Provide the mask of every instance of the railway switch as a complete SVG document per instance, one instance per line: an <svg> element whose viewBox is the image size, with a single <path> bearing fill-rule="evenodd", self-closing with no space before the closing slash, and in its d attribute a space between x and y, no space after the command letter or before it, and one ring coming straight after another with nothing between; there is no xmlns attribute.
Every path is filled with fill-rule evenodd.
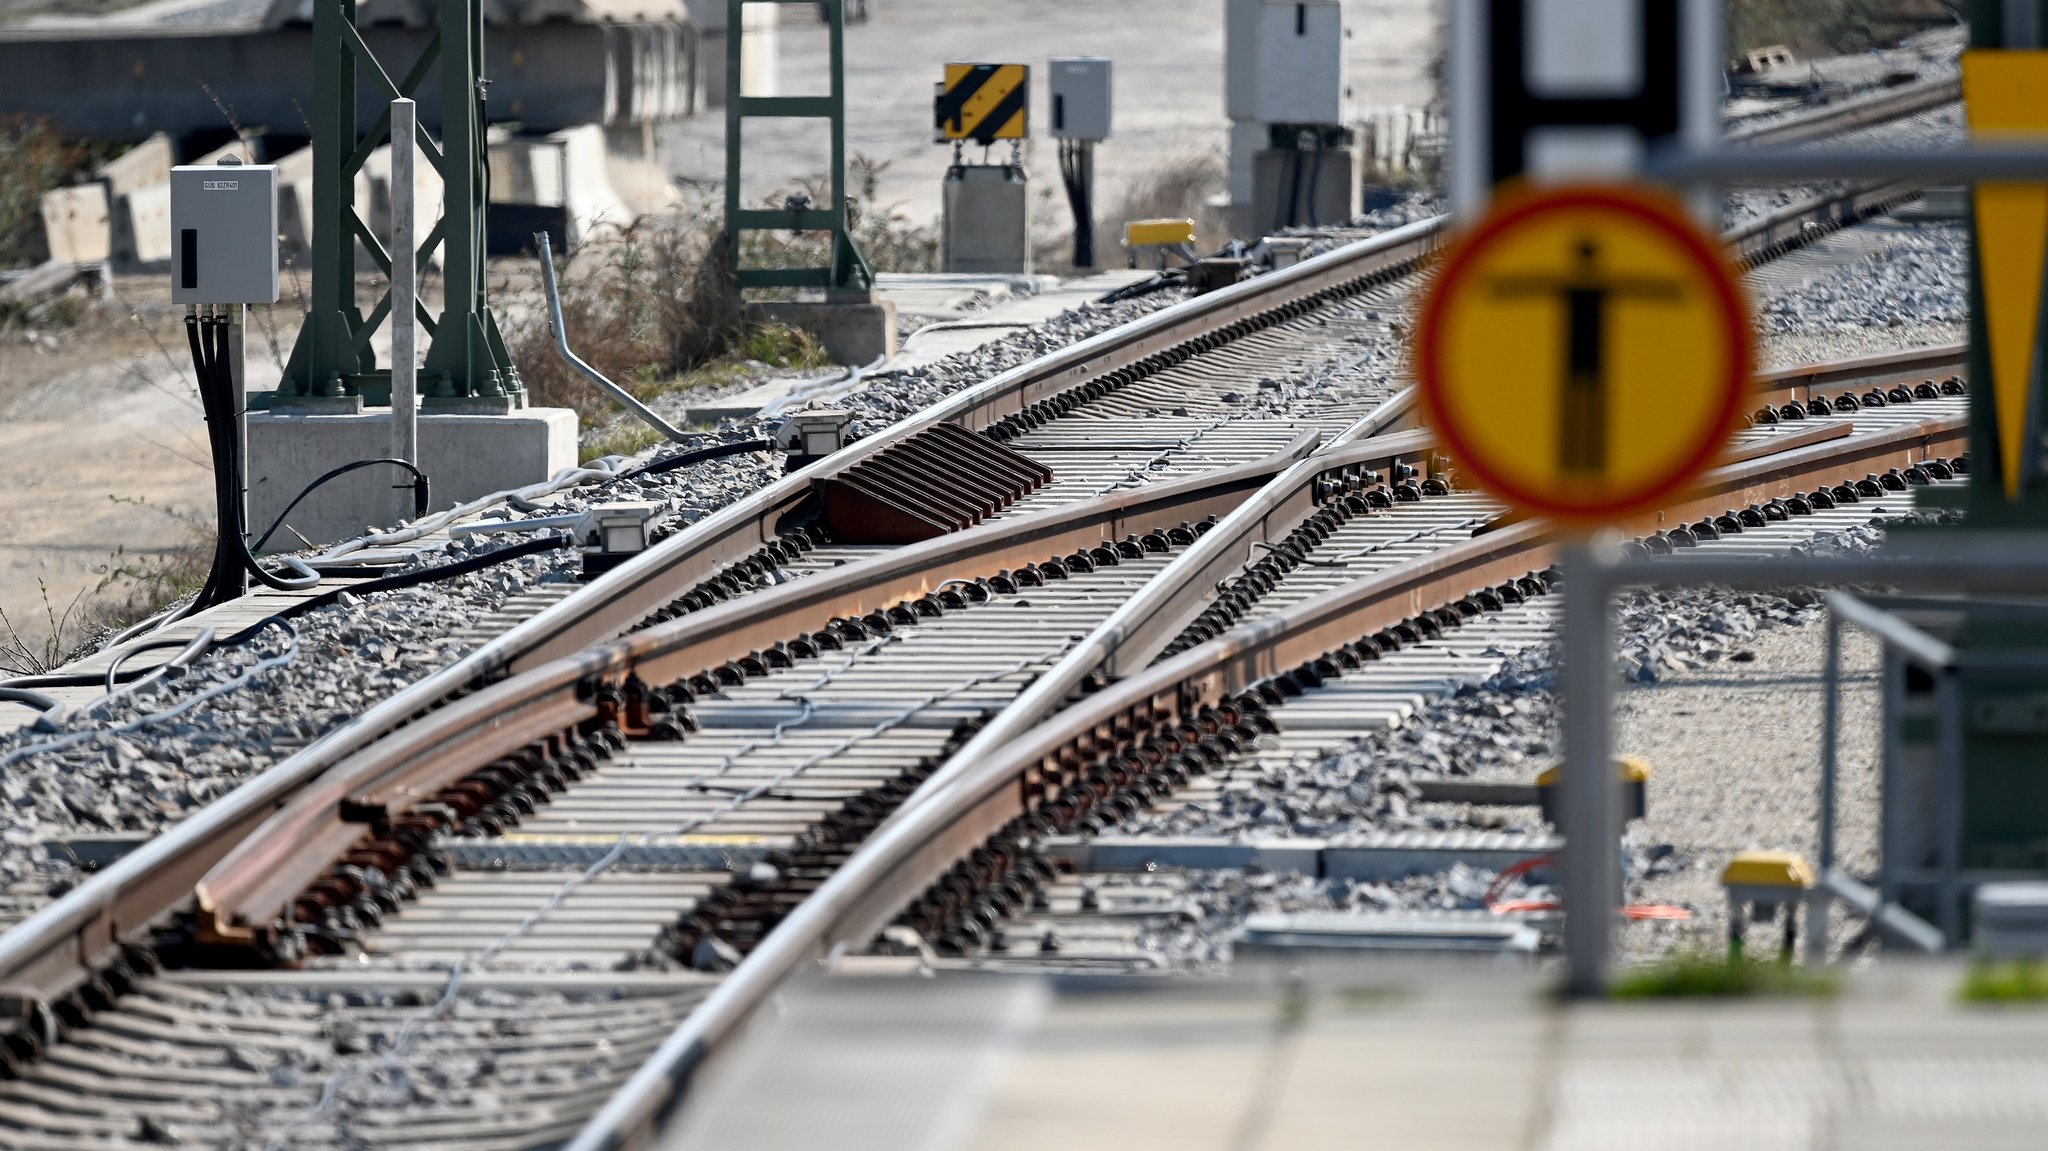
<svg viewBox="0 0 2048 1151"><path fill-rule="evenodd" d="M171 172L172 262L172 303L177 304L272 304L279 298L279 258L276 166L247 165L231 158L220 165L178 165Z"/></svg>

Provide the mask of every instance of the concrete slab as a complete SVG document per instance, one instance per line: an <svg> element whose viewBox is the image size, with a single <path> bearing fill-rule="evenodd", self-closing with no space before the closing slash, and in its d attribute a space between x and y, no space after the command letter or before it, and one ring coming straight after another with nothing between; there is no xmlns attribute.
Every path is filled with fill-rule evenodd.
<svg viewBox="0 0 2048 1151"><path fill-rule="evenodd" d="M1575 1003L1554 999L1552 973L1437 958L1426 963L1348 957L1319 964L1240 965L1229 979L1051 979L942 971L937 978L817 978L787 990L688 1102L665 1147L720 1146L742 1129L753 1151L836 1146L901 1146L908 1131L929 1151L1105 1147L1134 1151L1427 1148L1431 1151L1621 1148L2037 1148L2048 1125L2048 1010L1974 1008L1955 1001L1963 964L1886 963L1850 974L1837 997ZM808 1093L805 1108L772 1108L814 1065L857 1076L860 1089ZM943 1052L941 1063L918 1075L907 1064ZM775 1112L775 1123L733 1126ZM891 1115L887 1133L866 1120Z"/></svg>
<svg viewBox="0 0 2048 1151"><path fill-rule="evenodd" d="M421 414L418 423L421 468L432 478L432 511L443 510L493 492L531 485L577 462L577 418L573 410L530 407L508 415ZM350 415L305 415L253 411L248 418L251 530L264 532L306 484L331 469L358 460L390 455L392 414L387 408ZM274 549L288 550L350 538L370 525L387 525L400 518L401 504L410 515L409 494L392 486L410 479L399 469L388 465L361 469L329 482L298 505L272 543Z"/></svg>

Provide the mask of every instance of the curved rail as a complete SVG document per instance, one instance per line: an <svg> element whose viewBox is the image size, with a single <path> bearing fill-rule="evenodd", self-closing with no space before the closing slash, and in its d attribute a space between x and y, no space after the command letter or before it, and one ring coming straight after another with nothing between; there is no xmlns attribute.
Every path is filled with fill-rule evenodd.
<svg viewBox="0 0 2048 1151"><path fill-rule="evenodd" d="M1445 241L1446 222L1441 216L1342 247L1290 268L1183 302L1013 369L757 492L687 529L453 664L371 708L117 862L0 936L0 996L17 1004L47 1003L77 990L119 955L122 942L186 903L203 875L312 781L445 702L498 677L540 667L633 626L695 585L774 539L779 522L824 479L942 422L978 430L1004 420L1058 412L1062 391L1115 372L1140 373L1183 354L1187 344L1229 336L1353 286L1412 267ZM1766 252L1812 231L1801 224L1848 218L1825 199L1787 210L1748 230L1752 251ZM1788 122L1754 130L1757 139L1790 139Z"/></svg>
<svg viewBox="0 0 2048 1151"><path fill-rule="evenodd" d="M782 981L807 964L865 944L900 910L1004 825L1029 810L1024 782L1056 764L1062 752L1121 723L1141 731L1197 713L1346 643L1553 564L1557 545L1544 524L1513 523L1249 624L1110 686L986 754L959 753L927 784L924 801L906 806L796 909L688 1018L570 1145L570 1151L650 1146L657 1127L682 1096L699 1066L731 1036ZM1680 503L1627 526L1642 533L1805 491L1814 486L1967 449L1967 427L1961 418L1943 418L1904 428L1838 438L1723 466ZM950 772L950 786L934 787Z"/></svg>
<svg viewBox="0 0 2048 1151"><path fill-rule="evenodd" d="M1068 389L1109 372L1144 370L1146 361L1235 324L1247 326L1316 297L1410 267L1441 245L1444 221L1438 217L1342 247L1283 270L1163 308L1141 319L1022 364L768 486L691 526L452 664L363 712L97 874L0 936L0 998L19 1004L47 1003L75 991L118 954L121 942L183 904L206 872L305 785L438 705L490 680L548 663L627 630L695 585L775 539L778 523L807 497L816 483L943 422L978 430L1046 403Z"/></svg>

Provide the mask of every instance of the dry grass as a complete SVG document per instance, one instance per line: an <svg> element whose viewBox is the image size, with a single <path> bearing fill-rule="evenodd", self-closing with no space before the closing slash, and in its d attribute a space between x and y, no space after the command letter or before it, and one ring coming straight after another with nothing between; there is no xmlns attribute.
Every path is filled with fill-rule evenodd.
<svg viewBox="0 0 2048 1151"><path fill-rule="evenodd" d="M1728 45L1732 55L1771 45L1784 44L1803 57L1857 53L1887 44L1912 27L1911 17L1939 17L1947 9L1935 0L1731 0L1727 7Z"/></svg>
<svg viewBox="0 0 2048 1151"><path fill-rule="evenodd" d="M1228 188L1224 157L1218 152L1188 152L1147 170L1141 177L1120 187L1103 188L1098 181L1094 249L1097 268L1118 268L1126 265L1126 252L1122 244L1124 224L1131 219L1190 218L1196 222L1196 250L1210 253L1231 239L1226 211L1210 203ZM1033 209L1039 225L1032 239L1034 270L1061 275L1073 274L1071 210L1058 180L1039 181L1040 202Z"/></svg>
<svg viewBox="0 0 2048 1151"><path fill-rule="evenodd" d="M213 562L214 542L211 531L194 530L187 539L160 555L120 563L93 585L80 591L60 611L51 599L48 586L38 580L42 600L40 618L14 620L0 609L0 675L42 675L81 657L105 634L132 626L199 590L205 583Z"/></svg>
<svg viewBox="0 0 2048 1151"><path fill-rule="evenodd" d="M821 346L808 335L782 326L749 321L728 273L721 209L706 202L669 216L643 218L622 229L599 232L570 257L557 258L557 275L569 344L583 360L645 402L672 393L743 383L753 364L781 370L810 370L828 363ZM650 430L612 420L619 406L559 357L546 324L519 324L507 337L533 404L574 408L590 428L583 447L586 456L633 452L654 442ZM877 270L927 270L937 265L938 230L913 224L895 207L876 207L873 202L882 166L857 156L851 166L855 237ZM750 233L744 239L744 267L814 266L830 260L829 238L817 234ZM767 197L767 205L783 204L790 195L816 196L819 188L809 186Z"/></svg>
<svg viewBox="0 0 2048 1151"><path fill-rule="evenodd" d="M68 139L43 120L18 117L0 121L0 267L38 264L49 257L41 217L42 194L73 182L106 157L109 146Z"/></svg>

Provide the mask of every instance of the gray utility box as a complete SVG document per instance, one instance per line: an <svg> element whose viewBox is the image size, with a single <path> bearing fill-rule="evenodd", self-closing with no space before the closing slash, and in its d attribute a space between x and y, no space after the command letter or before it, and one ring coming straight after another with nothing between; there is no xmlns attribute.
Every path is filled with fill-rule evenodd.
<svg viewBox="0 0 2048 1151"><path fill-rule="evenodd" d="M1269 124L1334 125L1344 123L1345 78L1343 12L1340 0L1227 0L1226 107L1231 119Z"/></svg>
<svg viewBox="0 0 2048 1151"><path fill-rule="evenodd" d="M271 304L279 298L279 266L277 168L272 165L174 166L171 174L172 303L176 304Z"/></svg>
<svg viewBox="0 0 2048 1151"><path fill-rule="evenodd" d="M1051 125L1054 138L1098 141L1109 139L1111 129L1111 60L1103 57L1053 57L1050 61Z"/></svg>
<svg viewBox="0 0 2048 1151"><path fill-rule="evenodd" d="M1023 167L1008 165L956 165L948 169L943 185L944 271L950 273L1017 274L1030 272L1028 185Z"/></svg>

